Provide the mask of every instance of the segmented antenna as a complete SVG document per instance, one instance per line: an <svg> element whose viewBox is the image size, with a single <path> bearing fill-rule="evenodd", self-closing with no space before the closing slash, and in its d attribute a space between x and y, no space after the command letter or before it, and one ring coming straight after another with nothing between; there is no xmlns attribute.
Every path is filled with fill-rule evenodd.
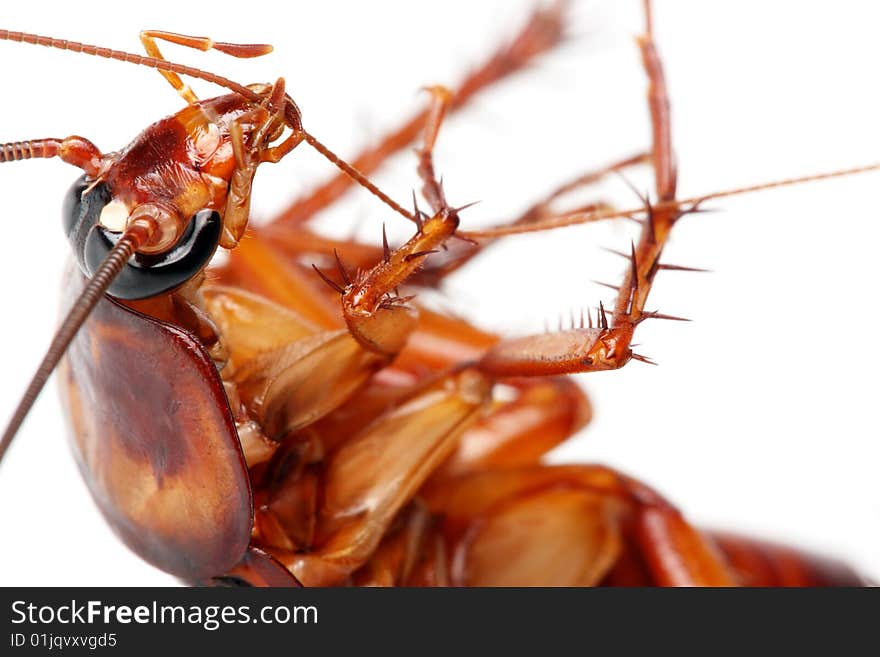
<svg viewBox="0 0 880 657"><path fill-rule="evenodd" d="M36 45L77 53L105 58L189 76L222 86L251 100L260 101L261 97L254 91L236 82L222 76L196 68L165 60L83 43L29 33L5 30L0 30L0 40Z"/></svg>
<svg viewBox="0 0 880 657"><path fill-rule="evenodd" d="M645 212L645 206L626 210L603 210L595 212L580 212L565 214L529 224L500 226L477 230L459 231L458 235L469 239L492 238L510 235L537 232L615 218L635 217ZM880 162L867 165L798 177L789 178L716 192L670 202L662 201L652 205L652 210L660 210L671 207L686 208L685 212L694 212L703 202L799 184L821 181L880 170Z"/></svg>
<svg viewBox="0 0 880 657"><path fill-rule="evenodd" d="M253 90L230 79L207 71L158 58L105 48L99 46L29 33L6 30L0 30L0 40L36 45L115 60L200 79L226 88L252 101L258 102L263 100L262 96ZM353 180L394 210L412 222L412 215L383 192L363 174L354 167L338 156L313 136L302 129L298 109L290 98L285 113L285 120L291 129L302 132L306 141L319 153Z"/></svg>
<svg viewBox="0 0 880 657"><path fill-rule="evenodd" d="M399 214L411 221L416 221L413 215L380 190L377 186L367 179L365 175L334 153L322 143L309 133L303 130L304 139L309 145L353 180L359 184Z"/></svg>
<svg viewBox="0 0 880 657"><path fill-rule="evenodd" d="M147 241L151 231L145 224L137 223L128 228L95 272L57 330L41 362L16 408L0 440L0 462L42 389L63 356L75 335L138 247Z"/></svg>

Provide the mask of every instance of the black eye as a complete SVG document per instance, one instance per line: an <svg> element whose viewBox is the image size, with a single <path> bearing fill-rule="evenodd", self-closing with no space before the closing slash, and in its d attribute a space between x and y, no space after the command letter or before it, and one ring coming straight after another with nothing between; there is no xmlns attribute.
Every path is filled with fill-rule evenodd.
<svg viewBox="0 0 880 657"><path fill-rule="evenodd" d="M122 299L142 299L165 293L179 286L197 274L210 260L218 246L222 225L220 215L216 211L202 210L193 217L181 239L167 252L160 254L135 254L109 287L109 294ZM73 185L66 196L63 208L63 225L80 267L86 275L91 276L118 240L121 233L110 232L99 223L102 211L112 199L109 189L102 182L83 194L90 184L82 176Z"/></svg>

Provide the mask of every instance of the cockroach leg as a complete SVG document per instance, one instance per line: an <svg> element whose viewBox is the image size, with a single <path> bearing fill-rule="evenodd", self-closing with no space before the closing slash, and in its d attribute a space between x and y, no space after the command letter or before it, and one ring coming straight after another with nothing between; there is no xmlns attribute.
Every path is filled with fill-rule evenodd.
<svg viewBox="0 0 880 657"><path fill-rule="evenodd" d="M342 295L343 314L350 331L366 348L386 353L398 353L416 326L416 316L406 302L410 299L398 297L394 291L422 266L425 257L435 252L453 235L458 225L458 217L454 211L443 211L425 219L420 218L417 233L403 245L391 252L360 279L346 286Z"/></svg>
<svg viewBox="0 0 880 657"><path fill-rule="evenodd" d="M660 59L653 42L650 14L650 2L646 1L646 29L639 41L644 68L648 79L648 101L653 133L652 155L656 193L662 203L662 207L654 208L648 199L643 199L645 215L638 243L631 246L629 267L619 288L613 312L608 313L600 302L597 327L579 328L503 341L487 352L480 364L482 370L494 376L528 376L609 370L620 368L632 358L647 360L643 356L633 353L630 346L635 328L640 322L658 315L644 312L646 301L660 263L663 248L674 224L685 213L675 202L676 172L671 140L669 103Z"/></svg>
<svg viewBox="0 0 880 657"><path fill-rule="evenodd" d="M414 210L412 216L417 228L416 233L411 239L393 251L388 247L383 231L383 259L354 281L336 251L333 259L342 282L337 283L315 265L314 270L329 286L341 295L343 317L352 336L367 350L390 357L396 356L405 345L418 324L417 313L407 303L412 297L400 297L397 288L422 267L425 258L445 245L446 241L454 235L459 223L457 211L447 205L438 182L433 177L431 150L444 111L440 108L434 113L435 121L427 124L423 162L427 162L427 167L422 174L432 206L437 205L434 216L426 217L419 209L414 196Z"/></svg>
<svg viewBox="0 0 880 657"><path fill-rule="evenodd" d="M197 37L156 30L145 30L140 33L140 40L148 56L158 60L165 60L156 42L156 39L203 51L214 49L229 55L240 58L248 58L264 55L272 51L272 46L265 44L242 44L218 43L206 37ZM160 73L189 105L198 102L198 98L192 90L175 72L159 69Z"/></svg>
<svg viewBox="0 0 880 657"><path fill-rule="evenodd" d="M545 434L566 437L589 419L589 405L576 384L565 379L518 382L520 393L515 401L491 408L491 380L470 368L461 368L427 385L418 385L392 401L389 409L367 421L367 428L353 431L345 421L337 425L325 423L317 428L322 444L331 446L324 492L318 496L324 501L310 554L288 553L282 560L309 585L343 583L350 575L359 584L385 585L404 584L449 585L447 545L432 515L426 513L418 497L406 506L402 506L417 488L428 491L475 471L502 469L508 471L538 462L539 454L551 447ZM602 536L599 561L590 568L590 581L598 580L616 553L616 529L603 512L594 517L586 513L579 493L574 505L564 504L579 519L576 528L591 527ZM300 505L302 480L295 476L272 494L267 510L276 520L267 524L276 543L284 545L286 536L298 536L302 529L286 520L282 534L276 537L279 520ZM394 486L378 485L373 468L381 468L384 475L393 474ZM596 509L612 505L590 491L583 494ZM380 446L385 457L378 464L366 457ZM500 436L486 434L505 426ZM451 466L436 468L443 459ZM510 426L520 420L519 432ZM406 441L407 450L396 447Z"/></svg>
<svg viewBox="0 0 880 657"><path fill-rule="evenodd" d="M812 586L844 586L855 587L872 586L871 582L840 562L809 554L783 545L746 538L725 532L712 532L710 536L736 572L741 584L745 586L805 587Z"/></svg>
<svg viewBox="0 0 880 657"><path fill-rule="evenodd" d="M670 123L670 104L662 64L653 39L651 0L644 0L645 24L645 32L638 40L641 51L643 67L649 80L648 97L653 137L653 160L656 179L655 183L658 196L661 201L666 202L674 200L676 191L677 171L672 143Z"/></svg>
<svg viewBox="0 0 880 657"><path fill-rule="evenodd" d="M645 303L659 265L661 255L670 231L677 220L684 214L675 202L677 173L671 136L669 103L662 63L653 41L650 1L645 0L646 32L639 40L644 68L649 82L648 99L653 135L652 153L656 194L663 206L654 209L647 199L643 200L646 209L644 222L638 244L631 249L631 266L625 275L615 304L614 315L615 326L634 325L642 320Z"/></svg>
<svg viewBox="0 0 880 657"><path fill-rule="evenodd" d="M210 269L210 279L216 283L237 286L270 299L296 312L305 319L325 329L344 327L339 309L339 292L324 283L306 263L317 263L325 275L344 290L345 282L337 272L334 253L339 254L348 270L370 272L376 263L383 262L383 248L350 241L329 239L312 233L302 226L292 227L283 226L264 231L249 231L247 239L241 241L224 265ZM486 349L498 341L496 336L480 330L461 319L444 315L416 305L419 312L419 323L395 361L396 366L411 372L444 370L458 363L478 359ZM421 282L418 271L409 282ZM429 260L442 254L432 254Z"/></svg>
<svg viewBox="0 0 880 657"><path fill-rule="evenodd" d="M586 395L576 383L565 377L550 377L541 379L529 379L511 382L514 395L513 399L495 402L489 412L463 434L456 450L447 461L432 477L432 482L483 470L524 467L537 464L546 453L584 427L592 418L592 408Z"/></svg>
<svg viewBox="0 0 880 657"><path fill-rule="evenodd" d="M449 108L453 96L450 90L440 85L436 85L426 89L432 95L423 133L423 142L417 153L419 158L417 172L423 183L422 194L428 202L434 213L445 211L450 212L455 211L447 203L441 180L437 178L434 167L433 151L440 128Z"/></svg>
<svg viewBox="0 0 880 657"><path fill-rule="evenodd" d="M427 508L416 497L399 515L368 562L353 575L353 580L357 586L393 586L409 584L416 568L432 551L428 546L438 538L433 530L433 521Z"/></svg>
<svg viewBox="0 0 880 657"><path fill-rule="evenodd" d="M441 378L434 384L417 392L340 446L328 458L323 477L323 502L312 553L293 555L293 562L286 564L306 586L318 584L311 578L332 570L339 576L347 576L367 560L398 513L435 469L454 449L462 432L477 419L491 398L491 381L473 369L466 368Z"/></svg>
<svg viewBox="0 0 880 657"><path fill-rule="evenodd" d="M353 336L367 349L395 356L405 345L417 325L417 315L407 303L412 297L399 297L397 289L422 267L427 256L445 247L448 240L454 236L459 223L458 213L460 209L449 206L441 183L434 173L433 149L439 129L451 98L451 92L440 86L431 88L432 101L425 127L423 145L419 152L419 175L423 182L423 193L435 213L429 217L421 212L413 193L413 218L417 227L416 234L404 244L393 251L389 248L383 231L383 259L356 281L352 281L337 256L337 267L343 279L344 288L331 280L318 268L315 269L330 286L339 288L342 298L342 308L346 323Z"/></svg>
<svg viewBox="0 0 880 657"><path fill-rule="evenodd" d="M653 577L655 584L661 586L737 586L738 581L725 562L723 554L710 539L687 522L678 510L668 505L640 507L636 512L635 535L641 550L641 555Z"/></svg>

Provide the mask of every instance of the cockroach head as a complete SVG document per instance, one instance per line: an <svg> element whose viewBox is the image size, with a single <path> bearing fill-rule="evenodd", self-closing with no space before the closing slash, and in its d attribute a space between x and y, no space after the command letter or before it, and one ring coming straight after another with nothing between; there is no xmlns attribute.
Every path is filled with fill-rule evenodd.
<svg viewBox="0 0 880 657"><path fill-rule="evenodd" d="M109 286L108 293L121 299L139 299L155 296L171 290L183 284L203 269L216 251L222 228L222 219L217 211L201 210L193 216L181 238L169 249L157 254L135 253ZM106 183L95 184L82 175L69 190L65 198L62 214L63 227L74 252L74 256L84 274L91 277L97 270L124 233L105 225L108 216L113 216L113 200Z"/></svg>

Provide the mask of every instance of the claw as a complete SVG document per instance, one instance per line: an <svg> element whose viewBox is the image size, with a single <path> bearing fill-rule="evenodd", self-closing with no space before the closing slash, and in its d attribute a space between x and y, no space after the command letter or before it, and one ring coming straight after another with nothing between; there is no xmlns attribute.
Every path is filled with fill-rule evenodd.
<svg viewBox="0 0 880 657"><path fill-rule="evenodd" d="M477 200L455 208L451 208L452 212L457 214L467 209L476 205L481 201Z"/></svg>
<svg viewBox="0 0 880 657"><path fill-rule="evenodd" d="M407 262L411 261L417 258L422 258L439 251L435 249L420 251L409 254L404 257L404 261Z"/></svg>
<svg viewBox="0 0 880 657"><path fill-rule="evenodd" d="M414 210L413 215L414 220L417 226L417 232L419 235L422 231L423 227L422 213L419 208L417 202L416 194L414 190L412 192L412 197Z"/></svg>
<svg viewBox="0 0 880 657"><path fill-rule="evenodd" d="M341 260L339 255L335 247L333 251L335 259L337 268L342 278L347 286L351 284L351 280L349 275Z"/></svg>
<svg viewBox="0 0 880 657"><path fill-rule="evenodd" d="M316 271L323 281L340 294L344 294L345 290L320 270L316 265L312 264L312 268Z"/></svg>
<svg viewBox="0 0 880 657"><path fill-rule="evenodd" d="M638 321L638 324L647 319L658 319L689 322L692 321L691 319L682 317L665 314L654 311L645 313Z"/></svg>
<svg viewBox="0 0 880 657"><path fill-rule="evenodd" d="M636 251L635 246L633 241L631 241L631 254L630 258L631 268L631 275L632 279L631 283L632 291L632 297L635 297L638 291L639 286L639 282Z"/></svg>
<svg viewBox="0 0 880 657"><path fill-rule="evenodd" d="M713 270L670 264L659 264L657 268L661 270L676 271L694 272L705 273L711 273Z"/></svg>
<svg viewBox="0 0 880 657"><path fill-rule="evenodd" d="M388 263L390 260L391 253L386 234L385 224L383 223L382 231L383 249L383 258L385 263Z"/></svg>
<svg viewBox="0 0 880 657"><path fill-rule="evenodd" d="M657 363L647 357L633 352L631 355L632 358L641 362L652 365L657 365Z"/></svg>
<svg viewBox="0 0 880 657"><path fill-rule="evenodd" d="M608 330L608 325L607 316L603 305L601 301L599 303L599 326L604 330Z"/></svg>

